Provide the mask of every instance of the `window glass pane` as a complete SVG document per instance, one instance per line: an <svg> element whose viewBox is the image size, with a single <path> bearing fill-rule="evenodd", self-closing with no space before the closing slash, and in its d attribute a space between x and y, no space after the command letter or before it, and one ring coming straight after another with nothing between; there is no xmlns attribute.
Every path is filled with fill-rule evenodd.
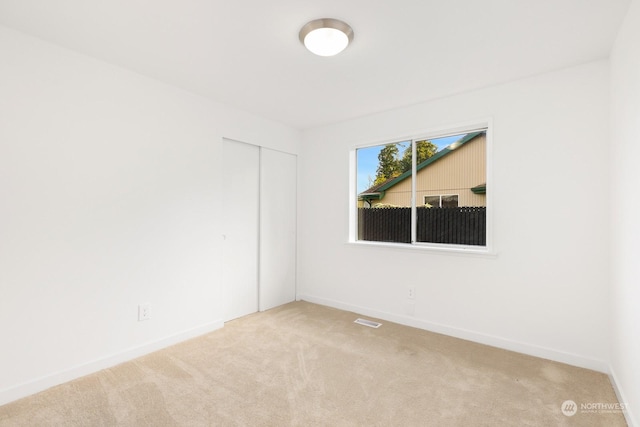
<svg viewBox="0 0 640 427"><path fill-rule="evenodd" d="M411 243L411 193L412 189L411 164L411 141L395 143L364 148L357 150L357 174L358 240L406 243Z"/></svg>
<svg viewBox="0 0 640 427"><path fill-rule="evenodd" d="M440 196L424 196L424 203L425 207L430 207L428 208L435 207L440 207Z"/></svg>
<svg viewBox="0 0 640 427"><path fill-rule="evenodd" d="M441 207L445 208L458 207L458 196L456 195L443 195L441 198Z"/></svg>
<svg viewBox="0 0 640 427"><path fill-rule="evenodd" d="M357 168L357 240L404 243L412 243L412 224L415 231L415 242L422 243L486 246L486 130L482 130L433 139L419 139L369 147L356 150ZM416 153L415 174L412 169L413 149ZM415 216L412 217L412 200L415 200Z"/></svg>
<svg viewBox="0 0 640 427"><path fill-rule="evenodd" d="M486 239L486 132L482 131L431 140L438 148L438 152L418 163L416 175L416 192L417 200L425 200L431 208L425 205L416 207L416 240L420 242L485 246Z"/></svg>

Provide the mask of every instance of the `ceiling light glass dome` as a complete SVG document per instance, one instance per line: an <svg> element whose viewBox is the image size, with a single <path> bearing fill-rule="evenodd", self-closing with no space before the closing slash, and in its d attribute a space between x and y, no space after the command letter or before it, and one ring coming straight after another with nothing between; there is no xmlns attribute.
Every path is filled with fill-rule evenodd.
<svg viewBox="0 0 640 427"><path fill-rule="evenodd" d="M324 18L311 21L303 26L299 34L299 38L308 50L317 55L322 56L332 56L337 54L344 50L353 39L354 33L351 27L342 21L329 18Z"/></svg>

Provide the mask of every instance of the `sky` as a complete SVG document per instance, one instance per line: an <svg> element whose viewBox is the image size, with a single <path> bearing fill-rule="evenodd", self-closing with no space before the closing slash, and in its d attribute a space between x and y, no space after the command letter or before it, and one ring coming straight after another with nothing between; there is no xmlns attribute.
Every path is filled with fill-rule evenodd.
<svg viewBox="0 0 640 427"><path fill-rule="evenodd" d="M376 172L378 165L378 154L385 145L379 145L377 146L362 148L357 150L357 193L361 193L368 188L375 178ZM454 142L465 136L465 134L439 138L429 140L436 145L439 151ZM399 147L400 153L405 149L400 147L407 147L410 145L410 141L400 142L401 146Z"/></svg>

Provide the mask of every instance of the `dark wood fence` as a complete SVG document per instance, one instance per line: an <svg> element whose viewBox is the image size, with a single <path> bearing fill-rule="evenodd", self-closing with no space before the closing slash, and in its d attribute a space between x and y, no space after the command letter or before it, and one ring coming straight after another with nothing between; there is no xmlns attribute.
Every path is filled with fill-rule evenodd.
<svg viewBox="0 0 640 427"><path fill-rule="evenodd" d="M417 241L422 242L486 246L486 207L429 208L417 207ZM405 207L396 207L392 208L358 208L358 236L359 240L390 242L411 243L411 208Z"/></svg>

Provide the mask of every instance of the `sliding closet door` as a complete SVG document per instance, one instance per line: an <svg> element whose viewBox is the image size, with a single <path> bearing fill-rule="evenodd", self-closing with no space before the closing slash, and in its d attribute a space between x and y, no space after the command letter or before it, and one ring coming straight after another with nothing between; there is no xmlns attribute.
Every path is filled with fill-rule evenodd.
<svg viewBox="0 0 640 427"><path fill-rule="evenodd" d="M224 211L222 276L224 287L224 295L226 311L225 322L258 311L258 285L259 217L260 147L225 139L223 144L224 174L224 182L222 188L223 209Z"/></svg>
<svg viewBox="0 0 640 427"><path fill-rule="evenodd" d="M261 148L260 201L260 266L259 307L261 311L269 309L295 300L296 294L295 276L296 272L296 156L289 154L269 149Z"/></svg>

